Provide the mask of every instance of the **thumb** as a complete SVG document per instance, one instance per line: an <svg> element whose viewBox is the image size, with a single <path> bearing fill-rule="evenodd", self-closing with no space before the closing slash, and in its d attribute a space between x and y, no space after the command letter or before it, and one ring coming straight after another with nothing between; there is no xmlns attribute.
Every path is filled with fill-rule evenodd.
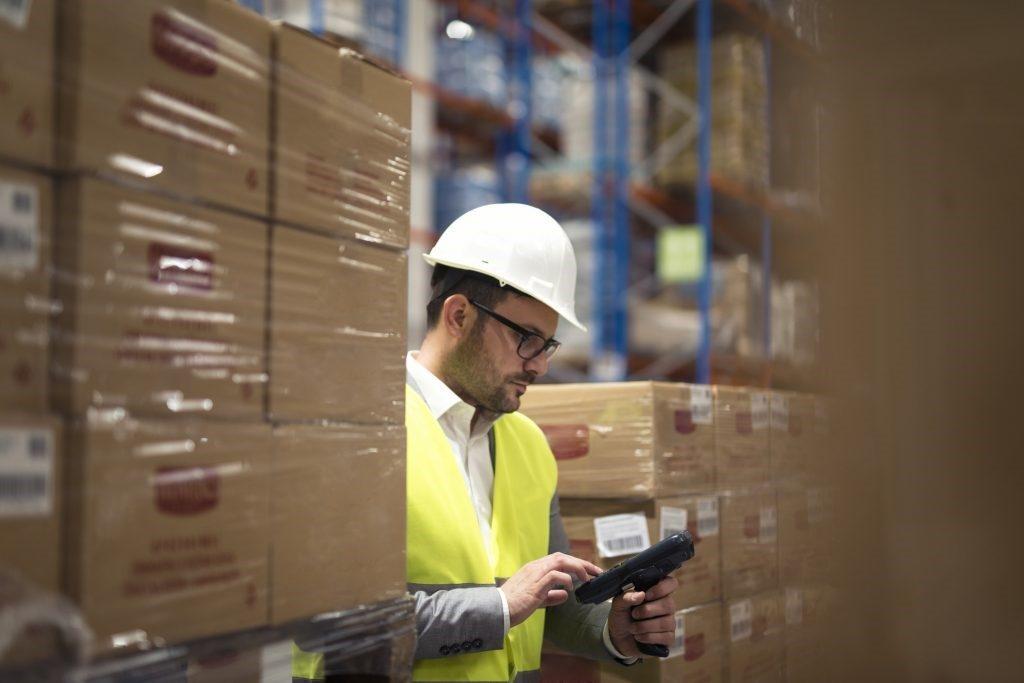
<svg viewBox="0 0 1024 683"><path fill-rule="evenodd" d="M617 596L613 600L611 610L614 612L628 612L631 608L643 603L645 598L645 593L642 591L628 591Z"/></svg>

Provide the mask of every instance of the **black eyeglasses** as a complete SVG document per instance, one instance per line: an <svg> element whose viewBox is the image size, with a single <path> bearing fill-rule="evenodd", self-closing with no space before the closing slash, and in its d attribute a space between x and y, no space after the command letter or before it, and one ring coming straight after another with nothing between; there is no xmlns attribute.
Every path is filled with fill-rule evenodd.
<svg viewBox="0 0 1024 683"><path fill-rule="evenodd" d="M521 338L517 351L518 356L525 360L531 360L543 354L548 358L552 357L562 344L554 338L547 339L515 323L487 307L469 299L470 303L480 310L517 333Z"/></svg>

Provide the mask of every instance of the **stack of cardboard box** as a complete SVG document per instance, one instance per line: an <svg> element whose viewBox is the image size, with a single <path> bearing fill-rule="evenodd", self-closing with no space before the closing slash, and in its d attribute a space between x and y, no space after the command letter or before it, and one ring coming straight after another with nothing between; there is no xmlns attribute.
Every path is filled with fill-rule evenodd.
<svg viewBox="0 0 1024 683"><path fill-rule="evenodd" d="M620 681L720 680L722 651L719 499L715 492L713 395L711 387L645 382L632 383L547 386L533 387L524 398L522 410L543 429L558 463L561 511L572 553L608 568L673 533L688 529L695 539L697 553L676 573L683 587L676 593L678 642L670 659L628 670L614 665L596 665L559 653L548 653L543 676L555 681L561 670L567 680Z"/></svg>
<svg viewBox="0 0 1024 683"><path fill-rule="evenodd" d="M96 635L97 651L192 640L400 598L405 592L404 374L410 89L402 78L300 31L272 25L234 3L217 0L67 0L34 0L0 16L0 277L5 282L0 307L8 323L0 333L0 451L0 565L19 574L26 591L64 592ZM372 572L363 571L366 556L377 558Z"/></svg>

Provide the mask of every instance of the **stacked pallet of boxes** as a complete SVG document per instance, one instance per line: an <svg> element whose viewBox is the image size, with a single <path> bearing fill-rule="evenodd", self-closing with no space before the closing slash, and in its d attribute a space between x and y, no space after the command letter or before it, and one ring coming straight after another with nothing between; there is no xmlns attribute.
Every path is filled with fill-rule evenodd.
<svg viewBox="0 0 1024 683"><path fill-rule="evenodd" d="M767 142L765 57L762 43L756 38L734 34L727 34L714 38L711 49L711 173L738 183L762 187L767 184L769 159ZM698 76L697 48L693 43L668 46L660 56L662 77L681 92L696 101ZM678 155L668 160L657 174L657 181L662 185L692 184L697 178L698 161L696 144L691 146ZM668 141L690 122L691 113L677 108L664 99L658 113L657 137L660 143Z"/></svg>
<svg viewBox="0 0 1024 683"><path fill-rule="evenodd" d="M104 655L241 633L376 603L402 613L393 630L398 668L410 653L411 611L404 599L404 444L400 366L404 320L389 288L404 292L404 236L407 231L408 87L352 55L326 48L322 71L345 78L322 86L305 74L299 87L302 102L339 87L351 103L338 120L306 120L300 134L318 137L315 149L296 139L274 140L272 130L295 111L280 94L287 75L286 32L234 4L218 0L45 2L22 3L27 17L14 24L23 52L12 57L16 103L4 102L3 114L21 107L14 134L0 136L4 158L60 171L52 209L45 177L6 170L1 189L13 211L2 215L3 276L14 280L2 299L18 324L0 352L10 367L11 407L38 415L9 419L0 502L0 545L18 544L2 561L23 575L19 590L62 593L71 612L63 633L92 633L93 652ZM307 213L285 228L281 192L296 196L298 177ZM55 152L26 144L27 119L56 134ZM299 228L333 203L335 224L318 235ZM376 552L387 547L373 573L357 572L353 558ZM382 514L366 515L358 491L374 491ZM392 370L370 376L367 361L393 356ZM56 128L49 127L45 95L56 91ZM57 422L43 416L48 405L61 418L64 447L59 449ZM341 136L346 157L330 156ZM374 99L381 90L396 94L387 102ZM47 68L56 61L56 89ZM342 489L356 475L362 487Z"/></svg>
<svg viewBox="0 0 1024 683"><path fill-rule="evenodd" d="M351 51L338 48L294 27L280 26L275 31L276 78L274 140L276 182L272 203L269 335L269 414L274 424L274 478L272 486L273 567L272 620L278 624L324 611L401 598L405 593L405 481L404 368L409 217L409 148L411 97L409 83ZM360 671L354 662L332 661L347 649L333 642L327 671L370 673L404 679L399 670ZM300 643L304 649L323 650L319 634Z"/></svg>
<svg viewBox="0 0 1024 683"><path fill-rule="evenodd" d="M51 249L54 225L53 182L53 83L55 29L53 0L44 0L0 11L0 317L0 471L0 610L9 610L28 605L35 610L60 587L59 548L63 510L59 492L65 478L61 458L62 426L49 410L47 379L49 360L49 319L52 308L49 276L52 269ZM26 628L4 636L13 637L0 652L0 665L16 665L43 655L53 648L55 633L36 625L33 633ZM42 621L61 620L61 613L42 609Z"/></svg>
<svg viewBox="0 0 1024 683"><path fill-rule="evenodd" d="M714 493L713 398L709 387L642 382L636 383L547 386L533 387L524 399L522 411L536 421L546 435L559 465L560 504L571 553L607 568L670 534L687 528L696 540L697 555L678 572L682 586L677 594L677 642L668 661L650 662L629 670L610 664L599 665L556 652L547 652L542 674L549 680L684 680L719 681L722 667L719 499Z"/></svg>
<svg viewBox="0 0 1024 683"><path fill-rule="evenodd" d="M775 392L771 400L771 446L773 477L777 488L779 580L784 593L784 611L785 623L784 654L786 678L792 681L823 680L823 625L828 617L831 592L828 586L830 574L828 543L830 539L831 499L825 476L824 463L827 457L827 442L824 438L825 417L822 398L791 392Z"/></svg>

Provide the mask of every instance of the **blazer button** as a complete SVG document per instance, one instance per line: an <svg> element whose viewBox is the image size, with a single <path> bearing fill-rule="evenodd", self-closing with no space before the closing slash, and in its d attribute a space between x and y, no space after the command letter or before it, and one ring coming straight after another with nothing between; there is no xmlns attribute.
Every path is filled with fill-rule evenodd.
<svg viewBox="0 0 1024 683"><path fill-rule="evenodd" d="M450 651L448 647L449 646L441 646L439 649L439 654L443 656L447 656L448 655Z"/></svg>
<svg viewBox="0 0 1024 683"><path fill-rule="evenodd" d="M474 649L478 649L482 648L483 643L481 639L478 638L472 641L472 646Z"/></svg>

